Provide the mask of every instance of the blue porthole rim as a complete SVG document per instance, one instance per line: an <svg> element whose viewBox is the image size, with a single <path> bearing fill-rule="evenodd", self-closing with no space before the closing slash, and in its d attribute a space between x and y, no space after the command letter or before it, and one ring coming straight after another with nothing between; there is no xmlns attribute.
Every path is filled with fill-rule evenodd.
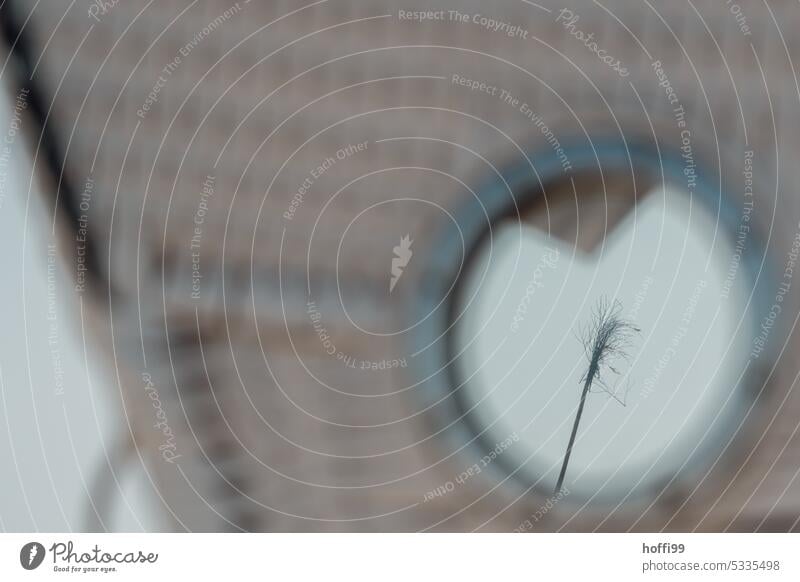
<svg viewBox="0 0 800 582"><path fill-rule="evenodd" d="M562 149L571 163L571 170L565 173L560 156L550 148L532 147L522 149L525 153L474 188L477 200L469 199L452 210L455 222L447 221L431 233L428 246L423 252L427 259L409 315L418 322L435 308L435 312L408 336L415 363L409 368L415 383L414 393L447 458L455 457L465 470L494 448L490 427L481 427L465 404L457 367L453 362L452 333L453 312L465 266L474 255L491 223L514 217L514 200L521 211L550 184L586 172L645 169L659 178L650 183L685 184L684 167L680 151L673 147L648 140L628 140L616 137L604 137L587 143L585 139L567 139L562 142ZM756 410L777 351L775 338L786 335L780 321L776 322L760 356L743 377L738 399L729 416L736 426L746 417L755 417L733 433L719 426L706 438L701 450L695 452L680 473L664 479L669 485L656 484L623 494L631 505L647 496L648 491L656 491L661 499L671 499L673 493L709 466L709 452L726 449L725 459L732 458L730 442L744 440L758 417ZM771 308L777 281L774 266L757 224L750 220L747 243L742 251L738 276L748 277L747 289L752 289L748 311L752 329L756 330ZM702 158L696 158L696 186L692 194L711 214L718 214L721 234L734 244L741 212L723 175L709 173ZM524 464L516 465L506 455L498 455L484 470L493 480L507 484L538 499L550 497L553 491L534 485ZM593 495L592 506L598 507L618 503L621 493ZM567 496L564 500L568 506L585 502L585 498L577 499ZM449 296L436 308L444 293ZM465 243L462 258L461 235Z"/></svg>

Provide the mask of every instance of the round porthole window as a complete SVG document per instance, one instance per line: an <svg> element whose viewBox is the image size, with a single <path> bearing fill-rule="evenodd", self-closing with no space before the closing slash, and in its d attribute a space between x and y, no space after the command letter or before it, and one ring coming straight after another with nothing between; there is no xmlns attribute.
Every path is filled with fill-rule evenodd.
<svg viewBox="0 0 800 582"><path fill-rule="evenodd" d="M469 455L490 456L501 477L548 496L566 489L574 501L616 504L661 493L697 478L729 448L762 384L753 351L759 325L770 308L764 290L769 271L746 204L733 203L718 184L674 152L620 141L564 148L570 171L553 152L536 152L484 183L434 240L421 310L430 314L443 294L448 296L447 309L428 319L417 335L423 390L438 425L454 449ZM609 316L624 325L619 340L592 371L598 333ZM498 443L513 442L510 446L497 453Z"/></svg>

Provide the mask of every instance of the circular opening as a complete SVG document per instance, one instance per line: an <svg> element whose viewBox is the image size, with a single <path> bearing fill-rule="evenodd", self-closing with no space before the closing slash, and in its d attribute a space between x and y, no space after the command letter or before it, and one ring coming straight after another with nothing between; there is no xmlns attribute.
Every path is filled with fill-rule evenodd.
<svg viewBox="0 0 800 582"><path fill-rule="evenodd" d="M544 181L540 188L534 180L516 181L513 201L490 223L472 233L469 257L450 303L450 331L447 337L450 388L462 425L499 468L527 486L550 496L555 491L573 429L576 433L561 487L580 500L612 504L659 492L714 462L738 429L742 411L752 403L746 365L754 328L754 282L749 255L743 257L732 275L731 262L737 253L731 209L726 199L692 186L660 158L631 161L625 156L612 157L604 163ZM624 348L605 360L589 384L577 427L576 419L592 356L591 344L599 305L612 306L616 315L638 329Z"/></svg>

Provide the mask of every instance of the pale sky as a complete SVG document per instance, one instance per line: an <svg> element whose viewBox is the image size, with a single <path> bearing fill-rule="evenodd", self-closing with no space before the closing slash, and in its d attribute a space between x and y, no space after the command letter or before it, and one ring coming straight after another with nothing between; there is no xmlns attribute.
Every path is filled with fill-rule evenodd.
<svg viewBox="0 0 800 582"><path fill-rule="evenodd" d="M742 322L744 333L736 334L749 286L746 273L740 267L728 300L719 299L733 253L731 241L714 240L716 219L678 190L652 191L592 255L573 256L573 246L532 227L513 224L495 230L490 262L487 243L468 277L461 308L474 296L457 331L457 345L466 351L464 377L481 368L463 391L483 427L492 424L487 441L494 444L515 431L522 440L509 451L515 467L532 455L525 469L530 480L542 478L545 490L554 486L572 426L582 387L579 382L588 362L574 332L591 319L590 311L601 297L617 298L642 331L631 354L631 365L620 362L619 370L631 385L624 407L603 393L589 394L565 483L571 491L590 498L596 492L614 498L637 487L641 490L676 473L697 445L714 447L715 429L725 424L724 411L704 441L703 436L726 401L739 402L734 386L747 356L752 336L749 319ZM538 280L516 334L510 327L530 282ZM559 250L558 262L534 274L548 248Z"/></svg>

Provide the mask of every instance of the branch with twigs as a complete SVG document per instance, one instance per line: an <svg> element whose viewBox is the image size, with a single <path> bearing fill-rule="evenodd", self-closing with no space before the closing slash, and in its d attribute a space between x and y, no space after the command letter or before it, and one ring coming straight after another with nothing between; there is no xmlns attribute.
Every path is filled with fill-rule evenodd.
<svg viewBox="0 0 800 582"><path fill-rule="evenodd" d="M603 297L593 310L590 322L583 328L579 330L577 335L583 346L589 364L580 381L584 384L575 420L555 489L556 496L561 490L587 396L591 392L604 392L625 407L627 394L631 383L627 381L623 390L612 386L607 379L607 370L617 377L621 375L616 366L618 361L630 362L629 352L633 345L633 339L641 330L630 322L622 317L622 304L615 299L612 303Z"/></svg>

